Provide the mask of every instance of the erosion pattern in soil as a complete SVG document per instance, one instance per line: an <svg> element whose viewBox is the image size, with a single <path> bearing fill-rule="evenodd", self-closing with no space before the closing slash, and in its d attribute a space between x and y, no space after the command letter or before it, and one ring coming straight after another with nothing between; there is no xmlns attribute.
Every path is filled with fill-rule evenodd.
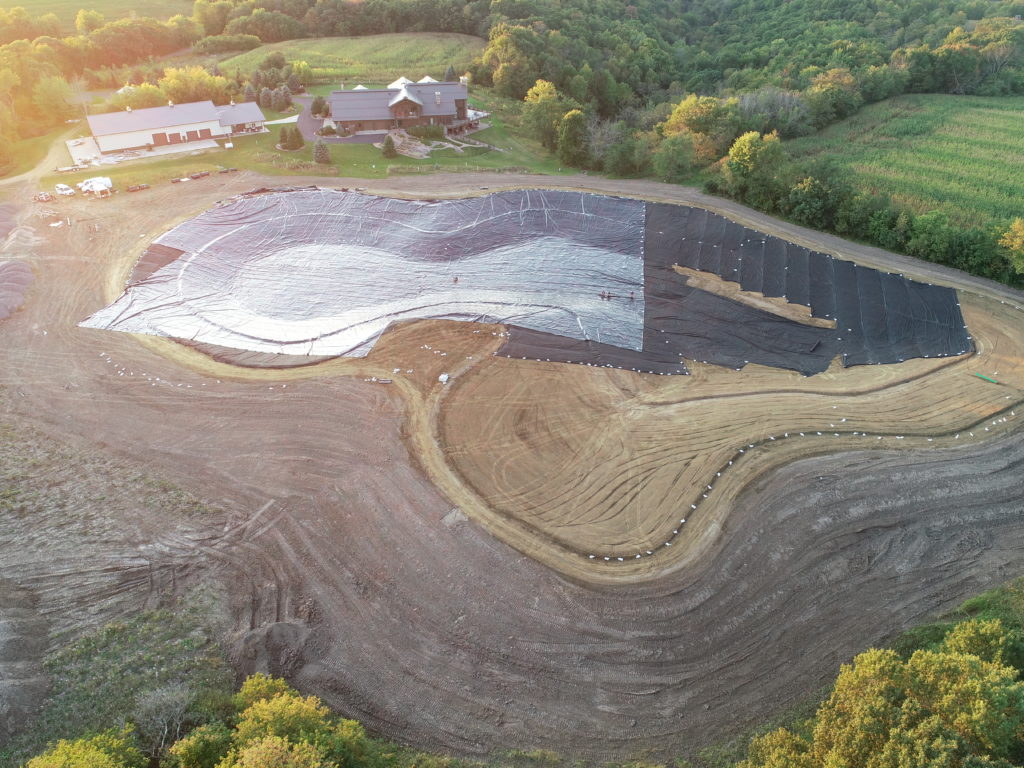
<svg viewBox="0 0 1024 768"><path fill-rule="evenodd" d="M245 176L179 191L153 188L149 206L64 201L72 225L54 231L24 218L8 238L3 259L29 261L37 276L24 307L0 325L0 385L14 435L43 434L72 446L65 457L41 446L19 481L48 492L1 509L4 574L57 642L201 581L228 595L229 632L241 670L273 670L383 734L424 747L474 754L536 746L599 760L684 753L801 700L857 651L1020 571L1024 524L1018 467L1023 459L1019 296L980 282L795 228L686 189L579 178L558 183L716 208L743 224L812 247L930 281L963 284L960 300L977 349L965 357L827 371L810 381L792 372L750 366L743 373L695 363L692 377L661 377L493 357L505 338L503 327L420 321L394 328L366 358L282 370L233 368L171 342L77 328L77 322L116 296L142 246L172 224L261 180ZM461 177L398 181L373 192L433 196L441 186L456 195L506 178ZM135 499L154 476L195 493L218 513ZM636 559L625 553L660 542L661 553ZM585 549L606 547L593 561Z"/></svg>

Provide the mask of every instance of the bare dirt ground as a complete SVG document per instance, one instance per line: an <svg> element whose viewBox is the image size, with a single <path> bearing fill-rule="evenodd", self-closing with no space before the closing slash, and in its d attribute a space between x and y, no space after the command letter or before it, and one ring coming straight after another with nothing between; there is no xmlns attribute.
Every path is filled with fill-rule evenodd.
<svg viewBox="0 0 1024 768"><path fill-rule="evenodd" d="M8 239L0 259L29 261L37 275L25 307L0 325L0 393L18 471L4 486L37 489L41 496L0 507L2 574L48 630L51 646L198 580L216 584L230 596L229 621L240 670L274 670L380 733L420 746L471 754L537 746L596 760L681 754L788 706L834 675L838 663L906 626L1021 572L1024 360L1019 296L998 286L788 225L682 187L578 177L556 181L564 186L709 206L744 223L848 258L979 291L962 299L979 351L970 357L831 371L811 379L766 368L739 373L697 364L692 377L660 377L492 357L502 328L438 322L408 323L388 333L369 357L289 370L243 370L171 342L77 328L77 322L115 296L144 244L173 224L234 193L281 182L242 174L95 202L59 201L70 226L50 229L27 217ZM545 186L549 179L492 175L334 182L402 196L458 196L504 185ZM974 371L1003 381L987 385Z"/></svg>

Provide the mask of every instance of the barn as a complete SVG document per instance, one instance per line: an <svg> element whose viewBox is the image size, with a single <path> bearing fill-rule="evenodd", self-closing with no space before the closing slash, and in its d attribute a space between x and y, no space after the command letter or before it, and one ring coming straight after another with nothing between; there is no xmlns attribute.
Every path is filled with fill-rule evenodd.
<svg viewBox="0 0 1024 768"><path fill-rule="evenodd" d="M235 134L263 130L264 117L257 104L249 103L217 107L210 100L134 110L121 111L88 116L88 124L100 152L105 154L128 150L145 149L230 137Z"/></svg>

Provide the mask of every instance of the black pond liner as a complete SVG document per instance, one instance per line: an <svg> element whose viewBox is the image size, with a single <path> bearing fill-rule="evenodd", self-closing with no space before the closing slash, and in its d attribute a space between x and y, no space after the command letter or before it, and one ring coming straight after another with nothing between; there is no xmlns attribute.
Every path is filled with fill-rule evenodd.
<svg viewBox="0 0 1024 768"><path fill-rule="evenodd" d="M665 204L647 203L644 242L644 344L641 352L585 343L561 346L546 334L513 328L499 354L515 357L568 362L665 374L686 373L683 358L740 369L750 363L798 371L807 376L823 372L838 354L844 366L894 363L917 357L942 357L962 354L973 348L954 289L926 284L836 258L757 232L703 209ZM810 326L689 286L685 277L672 269L676 265L709 272L742 288L810 307L813 317L835 320L835 329Z"/></svg>

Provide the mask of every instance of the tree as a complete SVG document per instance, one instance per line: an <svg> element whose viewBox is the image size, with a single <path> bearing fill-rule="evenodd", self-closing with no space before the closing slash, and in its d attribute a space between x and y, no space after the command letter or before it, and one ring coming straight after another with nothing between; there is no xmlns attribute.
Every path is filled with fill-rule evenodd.
<svg viewBox="0 0 1024 768"><path fill-rule="evenodd" d="M222 35L234 5L228 0L196 0L193 7L193 16L203 28L204 34L208 36Z"/></svg>
<svg viewBox="0 0 1024 768"><path fill-rule="evenodd" d="M586 168L589 160L587 123L583 112L578 109L572 109L564 115L559 124L557 152L559 160L563 165L576 168Z"/></svg>
<svg viewBox="0 0 1024 768"><path fill-rule="evenodd" d="M679 133L662 139L652 157L652 163L655 174L663 181L671 183L681 183L689 177L698 165L692 133Z"/></svg>
<svg viewBox="0 0 1024 768"><path fill-rule="evenodd" d="M281 149L290 149L292 141L291 136L292 128L290 124L285 124L281 126L279 137L279 145Z"/></svg>
<svg viewBox="0 0 1024 768"><path fill-rule="evenodd" d="M303 22L278 11L269 11L263 8L255 8L250 15L237 17L228 22L224 30L225 34L233 35L238 34L248 34L257 35L265 44L303 37L309 33Z"/></svg>
<svg viewBox="0 0 1024 768"><path fill-rule="evenodd" d="M1002 235L998 242L1000 246L1004 248L1008 259L1017 273L1024 274L1024 219L1018 217L1013 220L1010 226Z"/></svg>
<svg viewBox="0 0 1024 768"><path fill-rule="evenodd" d="M766 210L777 210L788 186L783 177L788 167L788 159L776 133L764 135L756 132L748 132L737 138L730 149L722 170L726 190L734 197Z"/></svg>
<svg viewBox="0 0 1024 768"><path fill-rule="evenodd" d="M314 145L313 154L314 162L325 165L330 165L332 162L329 148L326 143L321 140L317 140Z"/></svg>
<svg viewBox="0 0 1024 768"><path fill-rule="evenodd" d="M147 82L126 90L122 93L115 93L110 100L110 105L118 109L124 109L128 107L135 109L142 109L165 105L168 100L168 95L160 88Z"/></svg>
<svg viewBox="0 0 1024 768"><path fill-rule="evenodd" d="M135 744L131 729L127 727L119 731L115 730L108 731L95 736L72 740L61 740L54 746L42 754L28 761L25 768L144 768L148 762Z"/></svg>
<svg viewBox="0 0 1024 768"><path fill-rule="evenodd" d="M75 20L75 28L79 35L87 35L91 32L103 26L105 22L105 18L103 14L95 10L80 9L77 14Z"/></svg>
<svg viewBox="0 0 1024 768"><path fill-rule="evenodd" d="M165 747L179 738L195 698L194 692L184 683L174 682L141 694L136 701L134 720L139 738L146 753L151 756L159 756Z"/></svg>
<svg viewBox="0 0 1024 768"><path fill-rule="evenodd" d="M855 79L848 69L836 68L815 76L805 95L809 104L814 125L821 127L851 114L864 102Z"/></svg>
<svg viewBox="0 0 1024 768"><path fill-rule="evenodd" d="M39 79L33 88L32 99L34 106L53 123L62 122L74 113L73 96L72 88L62 76L47 76Z"/></svg>
<svg viewBox="0 0 1024 768"><path fill-rule="evenodd" d="M170 768L214 768L229 751L231 743L231 732L223 723L216 722L195 728L189 734L175 742L168 751L167 755Z"/></svg>
<svg viewBox="0 0 1024 768"><path fill-rule="evenodd" d="M298 695L297 691L287 684L285 680L260 673L256 673L247 677L234 697L234 703L237 711L241 712L256 702L273 698L278 695Z"/></svg>
<svg viewBox="0 0 1024 768"><path fill-rule="evenodd" d="M382 153L385 158L395 158L398 154L394 141L390 134L385 137L382 147Z"/></svg>
<svg viewBox="0 0 1024 768"><path fill-rule="evenodd" d="M1024 683L1018 682L1016 670L972 653L963 652L966 647L990 655L1002 645L999 622L971 622L954 630L937 650L918 650L905 662L895 651L872 649L856 657L852 665L843 665L829 699L819 708L806 739L783 728L752 741L749 757L738 768L765 768L839 766L846 768L898 768L918 766L992 766L1009 766L1018 746L1019 733L1024 723Z"/></svg>
<svg viewBox="0 0 1024 768"><path fill-rule="evenodd" d="M305 145L305 141L301 131L296 124L293 124L289 149L294 150L302 149Z"/></svg>
<svg viewBox="0 0 1024 768"><path fill-rule="evenodd" d="M272 92L272 109L276 112L283 112L287 110L290 104L290 98L282 88L278 88Z"/></svg>
<svg viewBox="0 0 1024 768"><path fill-rule="evenodd" d="M299 84L304 88L308 87L313 81L313 71L309 64L305 61L300 60L291 63L292 73L298 80ZM293 92L300 89L293 88ZM288 88L292 88L290 82Z"/></svg>
<svg viewBox="0 0 1024 768"><path fill-rule="evenodd" d="M269 110L273 107L273 91L268 87L263 87L259 93L259 105L262 109Z"/></svg>
<svg viewBox="0 0 1024 768"><path fill-rule="evenodd" d="M283 69L287 64L287 60L283 51L274 51L265 56L259 64L259 69L265 71L275 69Z"/></svg>
<svg viewBox="0 0 1024 768"><path fill-rule="evenodd" d="M712 139L719 151L724 152L736 136L736 129L738 122L738 99L718 99L714 97L691 94L677 105L667 120L661 126L662 133L667 137L685 130L697 134L702 134Z"/></svg>
<svg viewBox="0 0 1024 768"><path fill-rule="evenodd" d="M271 698L258 700L245 709L239 716L233 740L236 745L243 746L264 736L278 736L296 742L310 740L332 729L332 724L329 710L315 696L305 697L295 694L277 694Z"/></svg>
<svg viewBox="0 0 1024 768"><path fill-rule="evenodd" d="M258 102L258 94L255 88L250 84L246 84L243 93L243 102Z"/></svg>
<svg viewBox="0 0 1024 768"><path fill-rule="evenodd" d="M453 65L449 64L445 69L443 77L443 81L448 82L453 82L458 79Z"/></svg>
<svg viewBox="0 0 1024 768"><path fill-rule="evenodd" d="M335 764L327 760L321 749L312 744L304 742L293 743L289 739L276 736L267 736L251 742L239 749L232 751L218 764L217 768L332 768Z"/></svg>
<svg viewBox="0 0 1024 768"><path fill-rule="evenodd" d="M314 97L310 106L310 111L313 116L323 116L328 114L329 108L325 97L318 95Z"/></svg>
<svg viewBox="0 0 1024 768"><path fill-rule="evenodd" d="M522 117L523 125L545 148L552 152L557 149L559 123L565 114L578 106L570 100L561 98L552 82L538 79L526 94Z"/></svg>
<svg viewBox="0 0 1024 768"><path fill-rule="evenodd" d="M183 68L168 68L156 83L174 103L187 103L206 100L211 100L219 104L228 103L234 90L234 83L221 75L214 75L201 66L196 65Z"/></svg>
<svg viewBox="0 0 1024 768"><path fill-rule="evenodd" d="M932 210L915 217L910 235L906 244L906 251L911 255L931 261L945 264L953 242L954 228L950 226L948 217L945 213Z"/></svg>

